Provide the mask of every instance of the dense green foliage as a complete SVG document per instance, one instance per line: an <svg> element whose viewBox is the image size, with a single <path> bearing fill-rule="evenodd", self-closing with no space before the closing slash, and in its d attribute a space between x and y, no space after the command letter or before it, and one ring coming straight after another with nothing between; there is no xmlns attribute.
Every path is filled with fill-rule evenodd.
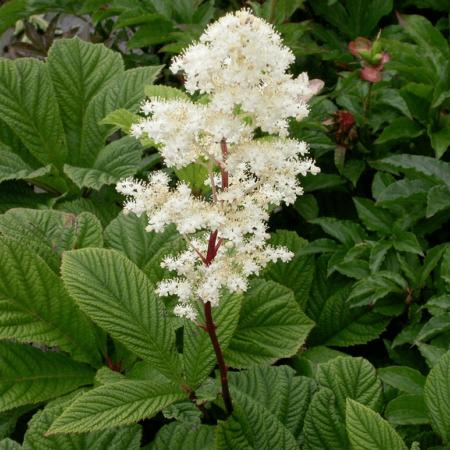
<svg viewBox="0 0 450 450"><path fill-rule="evenodd" d="M450 448L450 250L448 229L450 216L450 60L449 0L268 0L261 2L182 0L9 0L0 5L0 31L5 51L0 66L0 449L159 450L301 450L417 450ZM307 141L322 173L302 179L305 192L294 205L274 212L271 220L272 242L289 247L296 256L288 263L271 264L244 295L228 296L214 312L217 332L228 365L234 412L227 418L221 396L213 350L207 334L192 323L172 316L169 302L156 297L154 286L165 274L159 264L164 254L184 247L184 242L172 229L161 234L145 232L145 219L119 213L122 200L113 185L128 175L142 177L162 164L153 142L136 140L127 135L145 95L182 96L183 80L167 71L169 59L197 37L211 20L244 3L276 26L297 58L293 72L305 71L326 83L322 93L312 101L309 118L290 127L292 136ZM171 174L201 191L206 174L196 165ZM363 36L372 48L350 52L349 43ZM379 66L381 54L389 54L389 60Z"/></svg>

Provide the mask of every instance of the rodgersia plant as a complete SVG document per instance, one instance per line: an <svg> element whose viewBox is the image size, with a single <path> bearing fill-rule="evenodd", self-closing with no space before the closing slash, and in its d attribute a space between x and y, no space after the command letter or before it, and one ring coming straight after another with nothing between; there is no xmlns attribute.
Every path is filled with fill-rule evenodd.
<svg viewBox="0 0 450 450"><path fill-rule="evenodd" d="M281 204L292 204L303 191L298 177L318 173L319 169L309 157L307 143L288 137L289 119L301 120L308 115L308 100L323 86L319 80L309 81L306 72L295 78L287 72L295 57L271 25L244 9L227 15L208 27L198 41L173 60L171 67L173 73L183 72L186 90L192 95L202 94L200 102L182 98L171 99L151 98L142 104L143 119L132 126L132 134L137 138L150 138L157 144L168 168L180 169L194 163L204 166L209 174L205 183L209 188L209 194L202 198L195 195L187 183L181 182L173 186L169 175L163 171L152 172L147 182L129 178L117 184L117 190L127 196L125 211L148 216L147 230L159 232L172 223L188 244L187 251L165 257L161 265L175 275L160 282L156 292L161 296L175 296L179 299L173 313L196 322L209 333L222 375L222 386L227 409L232 410L226 382L226 369L216 333L211 308L220 304L222 294L246 291L249 277L258 275L267 264L279 260L288 261L293 255L286 247L268 245L267 223L271 209ZM199 308L204 308L205 324L199 317Z"/></svg>

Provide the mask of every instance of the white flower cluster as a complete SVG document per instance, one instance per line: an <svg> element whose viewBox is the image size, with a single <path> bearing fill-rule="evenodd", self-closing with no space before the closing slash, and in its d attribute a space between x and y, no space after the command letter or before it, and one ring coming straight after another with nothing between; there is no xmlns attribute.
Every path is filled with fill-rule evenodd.
<svg viewBox="0 0 450 450"><path fill-rule="evenodd" d="M287 120L292 117L300 119L308 114L307 100L321 88L321 81L309 82L306 73L295 79L286 71L294 59L290 50L282 45L281 39L273 27L245 9L225 16L207 29L198 42L173 61L172 71L184 70L187 92L208 94L208 103L195 103L187 99L151 99L143 104L142 111L146 117L131 128L136 137L149 137L157 143L168 167L181 168L195 162L208 168L209 177L205 182L211 192L205 199L194 195L188 183L180 183L173 187L168 175L161 171L151 173L148 183L127 179L117 184L117 190L127 196L125 211L148 216L148 231L161 231L172 223L189 244L186 251L164 259L161 265L177 275L159 283L157 290L160 296L175 295L179 301L174 313L196 321L198 302L209 302L216 307L223 292L238 292L246 290L249 276L256 275L271 261L288 261L293 255L285 248L268 245L267 223L270 208L284 203L291 204L303 192L297 176L320 172L309 157L306 143L287 138ZM256 128L273 135L254 139Z"/></svg>

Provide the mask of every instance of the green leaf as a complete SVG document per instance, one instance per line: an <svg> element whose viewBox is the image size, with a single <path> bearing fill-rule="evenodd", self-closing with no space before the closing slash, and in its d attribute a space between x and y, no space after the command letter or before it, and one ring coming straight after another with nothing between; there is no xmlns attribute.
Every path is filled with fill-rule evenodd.
<svg viewBox="0 0 450 450"><path fill-rule="evenodd" d="M22 448L19 443L8 438L7 438L0 441L0 450L21 450Z"/></svg>
<svg viewBox="0 0 450 450"><path fill-rule="evenodd" d="M0 345L0 412L24 405L34 404L54 398L74 390L80 386L92 383L94 371L86 365L77 363L60 353L54 352L44 352L29 345L2 341Z"/></svg>
<svg viewBox="0 0 450 450"><path fill-rule="evenodd" d="M24 59L8 60L4 59L0 60L0 110L2 118L20 139L32 155L43 164L53 163L59 168L67 157L66 142L55 96L46 65L36 59L22 58Z"/></svg>
<svg viewBox="0 0 450 450"><path fill-rule="evenodd" d="M216 444L218 450L248 450L252 449L259 450L299 450L299 446L290 432L271 412L251 397L239 391L235 391L233 401L234 410L232 416L228 418L226 422L219 422L216 433Z"/></svg>
<svg viewBox="0 0 450 450"><path fill-rule="evenodd" d="M141 270L125 257L113 250L101 249L84 249L65 253L61 270L64 282L68 290L78 303L81 309L99 325L138 356L152 363L159 370L170 379L180 380L180 367L178 354L175 348L175 334L171 323L168 319L162 301L155 295L153 287Z"/></svg>
<svg viewBox="0 0 450 450"><path fill-rule="evenodd" d="M269 264L263 274L264 278L274 281L291 289L294 293L297 301L302 308L308 302L310 287L312 283L314 274L314 257L302 254L301 251L307 245L307 241L299 237L296 232L284 230L278 230L271 235L270 244L276 246L284 246L294 253L294 257L287 263L279 262Z"/></svg>
<svg viewBox="0 0 450 450"><path fill-rule="evenodd" d="M144 215L138 217L132 213L126 215L122 213L107 226L104 233L105 242L105 246L119 251L126 255L129 259L142 269L152 260L162 247L166 246L170 247L170 243L176 239L179 235L172 227L167 228L164 232L158 233L145 231L149 219Z"/></svg>
<svg viewBox="0 0 450 450"><path fill-rule="evenodd" d="M316 327L311 334L311 343L324 345L339 346L346 346L366 343L378 337L388 324L389 320L382 316L371 311L366 308L350 308L347 302L349 294L349 288L336 290L337 291L324 299L324 303L318 312L311 317L316 321ZM314 296L311 301L316 301Z"/></svg>
<svg viewBox="0 0 450 450"><path fill-rule="evenodd" d="M354 306L372 305L381 299L392 293L401 294L405 292L408 286L406 281L398 273L387 271L378 271L359 281L354 284L347 301Z"/></svg>
<svg viewBox="0 0 450 450"><path fill-rule="evenodd" d="M175 169L175 173L180 180L186 182L192 189L194 193L202 193L208 192L209 188L205 185L205 181L208 177L208 171L202 164L192 163L180 169Z"/></svg>
<svg viewBox="0 0 450 450"><path fill-rule="evenodd" d="M334 2L331 8L328 0L315 0L311 5L315 12L351 39L361 36L368 36L377 25L380 19L391 12L393 5L392 0L373 0L368 4L362 0L349 0L345 2Z"/></svg>
<svg viewBox="0 0 450 450"><path fill-rule="evenodd" d="M384 144L390 142L401 140L406 140L418 137L425 132L424 128L414 121L406 117L400 117L393 120L388 126L384 128L381 134L374 143L379 144Z"/></svg>
<svg viewBox="0 0 450 450"><path fill-rule="evenodd" d="M322 388L315 393L307 411L304 426L305 450L325 449L330 450L349 450L349 444L342 418L341 418L336 407L336 401L333 392L326 388Z"/></svg>
<svg viewBox="0 0 450 450"><path fill-rule="evenodd" d="M132 125L140 121L140 116L125 109L121 108L114 111L108 114L105 118L100 121L100 124L105 125L112 125L114 128L110 131L115 131L119 129L128 134Z"/></svg>
<svg viewBox="0 0 450 450"><path fill-rule="evenodd" d="M441 118L441 122L439 125L440 128L436 130L429 127L428 130L428 135L430 138L432 147L435 151L436 158L441 158L445 154L448 149L450 145L450 132L449 128L450 124L449 118L445 116Z"/></svg>
<svg viewBox="0 0 450 450"><path fill-rule="evenodd" d="M379 193L376 204L389 206L390 205L405 204L417 202L425 198L429 189L434 185L428 181L417 179L409 179L407 178L390 184Z"/></svg>
<svg viewBox="0 0 450 450"><path fill-rule="evenodd" d="M185 375L187 384L194 390L201 384L214 368L216 361L215 353L208 333L189 320L184 320L183 343L183 362ZM235 294L226 296L222 298L219 306L213 309L213 318L217 328L217 335L223 353L227 349L238 324L242 300L240 295ZM199 322L205 322L202 318Z"/></svg>
<svg viewBox="0 0 450 450"><path fill-rule="evenodd" d="M7 29L15 25L16 22L24 17L26 8L26 0L11 0L1 5L0 8L0 35L4 33Z"/></svg>
<svg viewBox="0 0 450 450"><path fill-rule="evenodd" d="M297 439L299 439L303 428L303 424L307 409L315 390L315 384L311 378L296 376L294 370L287 366L278 366L276 367L259 367L240 372L229 372L229 379L230 387L232 394L232 398L236 395L244 395L250 397L262 406L277 418L292 434Z"/></svg>
<svg viewBox="0 0 450 450"><path fill-rule="evenodd" d="M17 208L8 210L5 214L0 215L0 233L8 238L16 240L22 243L42 257L55 272L59 274L60 260L63 251L86 247L103 247L102 227L95 215L88 213L82 213L77 216L73 214L50 210L42 210Z"/></svg>
<svg viewBox="0 0 450 450"><path fill-rule="evenodd" d="M42 410L36 413L29 422L27 430L24 437L23 450L58 450L62 449L81 450L106 450L115 449L138 450L140 447L141 435L141 428L137 425L119 428L109 431L94 432L72 435L46 435L46 433L54 421L62 414L64 410L73 400L73 394L54 401L50 403Z"/></svg>
<svg viewBox="0 0 450 450"><path fill-rule="evenodd" d="M59 433L76 433L102 430L130 424L151 417L172 403L185 398L186 394L181 391L179 387L171 383L160 383L148 381L125 380L104 385L89 391L74 400L54 422L48 431L48 435Z"/></svg>
<svg viewBox="0 0 450 450"><path fill-rule="evenodd" d="M77 164L80 160L81 135L86 124L86 111L89 104L99 91L124 70L122 60L119 53L114 52L102 44L93 44L85 42L77 38L70 39L57 39L48 53L48 64L60 110L65 132L67 137L68 155L67 162L71 164Z"/></svg>
<svg viewBox="0 0 450 450"><path fill-rule="evenodd" d="M51 172L51 166L47 166L36 169L33 168L23 161L19 156L14 153L7 147L0 143L0 182L11 180L32 180L48 174Z"/></svg>
<svg viewBox="0 0 450 450"><path fill-rule="evenodd" d="M0 241L0 259L2 263L0 267L0 339L14 339L20 342L34 342L57 347L70 353L75 359L95 365L99 363L100 356L93 326L81 312L66 291L61 281L42 259L21 243L2 237Z"/></svg>
<svg viewBox="0 0 450 450"><path fill-rule="evenodd" d="M442 438L446 443L450 442L450 404L448 400L450 397L450 351L448 351L431 370L427 378L425 386L425 402L433 428Z"/></svg>
<svg viewBox="0 0 450 450"><path fill-rule="evenodd" d="M358 216L367 229L380 232L386 234L391 234L393 218L384 210L375 206L375 205L371 200L364 198L352 197L357 210Z"/></svg>
<svg viewBox="0 0 450 450"><path fill-rule="evenodd" d="M450 208L450 187L442 185L432 187L428 192L427 199L427 204L426 217L428 218L440 211Z"/></svg>
<svg viewBox="0 0 450 450"><path fill-rule="evenodd" d="M244 296L241 309L239 323L228 348L225 352L225 360L233 367L250 367L255 365L270 364L281 358L288 357L294 354L303 344L309 332L313 326L313 322L305 315L296 302L292 291L276 283L259 280L254 282Z"/></svg>
<svg viewBox="0 0 450 450"><path fill-rule="evenodd" d="M164 43L172 40L169 34L173 29L172 22L166 19L162 16L155 15L154 20L141 26L128 41L127 45L129 49L133 49L147 47L152 45Z"/></svg>
<svg viewBox="0 0 450 450"><path fill-rule="evenodd" d="M104 147L100 150L92 167L90 168L72 166L67 164L64 165L64 173L80 188L84 187L99 190L102 186L114 184L123 179L132 176L138 171L141 160L142 148L138 140L133 137L125 137Z"/></svg>
<svg viewBox="0 0 450 450"><path fill-rule="evenodd" d="M418 370L405 366L391 366L378 369L378 374L384 383L401 391L409 394L422 395L425 382L425 378Z"/></svg>
<svg viewBox="0 0 450 450"><path fill-rule="evenodd" d="M426 341L439 334L444 333L450 330L450 312L438 316L432 317L422 328L416 337L416 342Z"/></svg>
<svg viewBox="0 0 450 450"><path fill-rule="evenodd" d="M405 394L397 397L390 401L387 406L385 411L385 415L389 422L394 425L416 425L429 424L429 419L427 415L424 399L423 395Z"/></svg>
<svg viewBox="0 0 450 450"><path fill-rule="evenodd" d="M310 220L318 217L319 211L319 206L317 201L312 194L307 194L298 197L294 205L294 207L297 211L305 220Z"/></svg>
<svg viewBox="0 0 450 450"><path fill-rule="evenodd" d="M155 98L159 98L167 100L174 100L176 99L189 101L189 96L185 92L179 89L173 87L160 85L148 85L150 86L145 86L144 91L146 96L150 98L154 97Z"/></svg>
<svg viewBox="0 0 450 450"><path fill-rule="evenodd" d="M438 160L430 157L418 155L401 154L387 157L377 162L377 165L393 172L402 172L407 174L420 175L431 181L440 182L450 186L450 163Z"/></svg>
<svg viewBox="0 0 450 450"><path fill-rule="evenodd" d="M324 232L328 234L347 246L351 246L367 238L367 236L364 230L361 226L354 222L344 220L340 220L330 217L320 217L309 222L319 225L322 228Z"/></svg>
<svg viewBox="0 0 450 450"><path fill-rule="evenodd" d="M408 450L401 437L397 433L380 415L369 408L349 398L347 402L346 427L350 442L353 448L357 449L372 450Z"/></svg>
<svg viewBox="0 0 450 450"><path fill-rule="evenodd" d="M177 422L173 422L162 427L158 432L155 438L146 450L215 450L215 427L207 425L194 426Z"/></svg>
<svg viewBox="0 0 450 450"><path fill-rule="evenodd" d="M395 236L392 243L393 243L394 248L400 251L417 254L423 256L423 252L421 247L414 233L405 231L395 231Z"/></svg>
<svg viewBox="0 0 450 450"><path fill-rule="evenodd" d="M382 405L382 388L381 383L376 375L375 369L366 359L360 358L352 358L340 356L325 364L319 364L317 371L316 378L319 384L329 389L335 394L337 409L342 418L345 418L346 399L350 398L359 402L375 410L380 410Z"/></svg>
<svg viewBox="0 0 450 450"><path fill-rule="evenodd" d="M83 167L90 167L95 163L98 154L104 146L106 137L110 135L112 127L109 125L101 125L100 122L110 113L119 109L126 109L132 112L137 112L140 103L144 96L144 87L154 82L161 70L163 66L148 66L128 70L119 74L109 83L102 88L89 104L85 113L84 126L82 132L80 155L79 159L76 164Z"/></svg>

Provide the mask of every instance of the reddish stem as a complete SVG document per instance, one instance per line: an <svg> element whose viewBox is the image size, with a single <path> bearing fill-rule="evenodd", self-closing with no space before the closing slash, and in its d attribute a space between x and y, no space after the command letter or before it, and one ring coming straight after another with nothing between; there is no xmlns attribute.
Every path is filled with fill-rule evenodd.
<svg viewBox="0 0 450 450"><path fill-rule="evenodd" d="M227 189L229 184L229 180L228 173L221 165L221 172L222 190ZM228 155L228 151L227 144L225 139L222 139L221 142L220 146L221 144L222 158L224 164Z"/></svg>

